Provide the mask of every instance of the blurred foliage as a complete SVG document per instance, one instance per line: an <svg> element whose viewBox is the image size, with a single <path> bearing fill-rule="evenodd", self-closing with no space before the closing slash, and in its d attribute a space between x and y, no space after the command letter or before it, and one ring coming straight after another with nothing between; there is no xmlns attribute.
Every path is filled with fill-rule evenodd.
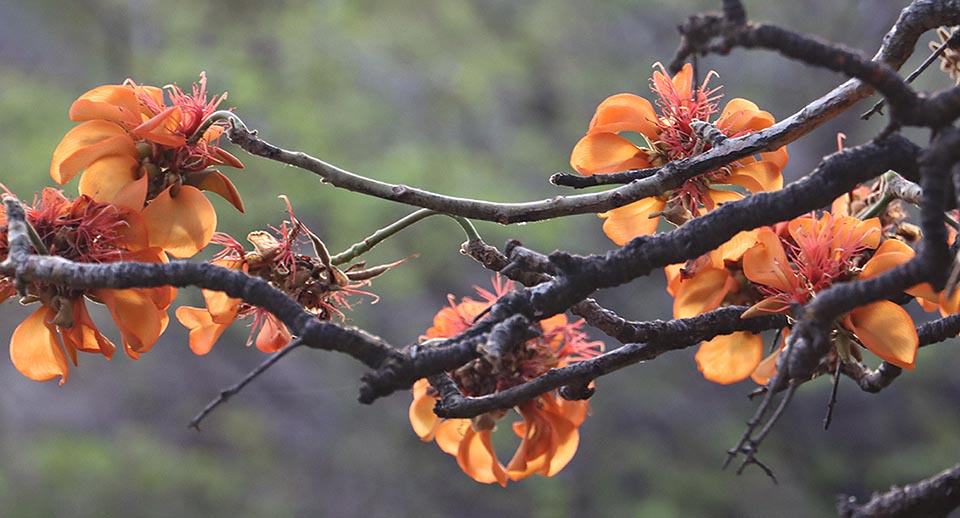
<svg viewBox="0 0 960 518"><path fill-rule="evenodd" d="M809 516L830 514L835 494L846 491L859 495L926 476L957 462L958 362L950 344L923 351L917 368L880 395L868 396L845 381L832 430L819 430L829 388L826 379L806 386L763 450L782 483L775 487L756 469L739 476L718 470L726 449L735 442L755 405L745 398L750 382L723 388L702 380L687 350L603 379L574 462L554 479L528 480L505 489L478 485L461 474L454 460L430 444L421 444L408 427L404 394L365 408L354 402L361 366L335 354L299 350L209 419L200 435L184 426L211 396L263 359L258 352L241 347L248 330L236 324L209 356L196 358L186 349L184 331L174 322L163 341L139 362L85 357L65 387L30 382L0 361L0 508L5 516L449 516ZM377 1L123 0L0 2L0 152L6 159L0 182L24 198L47 184L50 153L71 124L65 115L71 101L87 89L131 77L141 83L189 85L205 69L213 91L229 90L228 104L267 140L372 177L453 195L501 201L525 201L558 195L545 178L562 169L599 100L623 90L646 94L651 64L669 60L678 41L674 28L684 17L718 2L425 0L409 3ZM349 321L402 346L424 331L449 294L467 295L472 284L487 285L490 274L457 252L463 233L446 218L430 218L367 254L370 264L421 254L373 283L381 302L361 301ZM414 209L331 188L308 173L237 153L247 169L230 173L248 205L245 216L216 199L221 229L238 237L286 217L278 194L288 194L298 215L336 252ZM700 63L719 72L726 96L747 96L782 119L831 88L840 78L763 53L741 53ZM750 14L873 52L900 8L892 2L747 2ZM480 233L494 245L511 236L542 251L602 252L611 248L591 215L508 228L479 222ZM787 177L800 177L835 148L835 132L846 131L851 147L869 137L884 121L861 124L853 110L792 147ZM661 275L598 294L599 299L631 319L665 318L671 314ZM0 338L6 339L26 311L8 303L0 314ZM929 73L921 80L946 87L948 79ZM197 303L199 294L184 289L181 301Z"/></svg>

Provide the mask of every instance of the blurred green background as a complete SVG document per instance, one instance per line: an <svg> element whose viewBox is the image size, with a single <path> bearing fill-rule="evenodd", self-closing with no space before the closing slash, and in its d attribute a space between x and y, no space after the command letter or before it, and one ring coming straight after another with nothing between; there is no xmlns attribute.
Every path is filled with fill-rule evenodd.
<svg viewBox="0 0 960 518"><path fill-rule="evenodd" d="M740 477L718 468L753 410L750 381L726 388L702 380L689 349L602 378L574 461L554 479L533 478L504 488L479 485L462 474L453 458L416 438L406 419L409 396L399 394L368 407L355 402L361 365L334 353L298 350L208 419L199 434L185 425L221 388L231 384L264 358L261 352L243 347L248 330L237 323L208 356L196 357L188 350L185 331L174 321L160 343L139 362L83 355L66 386L31 382L0 361L0 514L7 517L90 516L418 516L809 516L830 515L839 492L859 495L915 480L955 464L960 447L960 380L953 342L923 350L917 368L880 395L866 395L844 380L832 429L820 430L830 387L826 378L806 385L764 448L763 458L776 470L779 486L753 468ZM527 201L564 193L546 182L552 172L569 170L568 155L602 98L626 90L646 95L652 63L670 60L678 42L674 27L692 12L719 7L719 2L439 0L388 1L98 0L79 2L0 0L0 153L5 159L0 181L23 198L52 183L47 173L52 150L72 124L66 114L72 100L91 87L132 78L144 84L189 86L205 69L212 92L230 91L226 103L272 144L304 151L370 177L456 195L499 201ZM420 257L374 281L378 304L362 300L348 321L403 346L424 331L449 294L468 295L473 284L488 285L490 274L457 252L464 235L451 221L433 217L367 254L372 264L420 253ZM231 173L248 207L244 216L217 198L221 229L239 237L285 218L279 194L288 194L298 215L336 252L413 209L326 187L309 173L251 157L226 144L248 167ZM783 119L842 79L765 53L736 51L731 56L706 58L701 67L718 70L727 97L745 96ZM872 53L901 8L899 1L747 2L752 19L773 21ZM611 248L592 214L510 228L478 222L480 233L494 245L513 237L541 251L602 252ZM836 147L836 131L846 132L849 147L867 140L884 122L861 123L855 116L870 105L864 103L790 148L789 180L805 174ZM661 274L598 294L601 301L631 319L668 318L671 310ZM29 309L9 301L0 312L0 341L4 342ZM949 86L948 78L932 71L920 80L930 89ZM199 303L198 292L181 290L181 303ZM104 319L104 332L116 339L114 327Z"/></svg>

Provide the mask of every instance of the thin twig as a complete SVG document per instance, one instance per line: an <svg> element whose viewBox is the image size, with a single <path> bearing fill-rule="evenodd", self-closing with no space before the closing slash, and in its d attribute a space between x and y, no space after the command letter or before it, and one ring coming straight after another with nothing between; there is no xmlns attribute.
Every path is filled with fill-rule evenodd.
<svg viewBox="0 0 960 518"><path fill-rule="evenodd" d="M270 356L242 378L239 382L221 391L217 397L209 402L204 409L191 420L188 427L201 431L199 425L203 419L221 405L225 403L232 397L238 393L248 384L258 377L269 368L293 350L303 345L303 343L299 338L295 338L290 344Z"/></svg>

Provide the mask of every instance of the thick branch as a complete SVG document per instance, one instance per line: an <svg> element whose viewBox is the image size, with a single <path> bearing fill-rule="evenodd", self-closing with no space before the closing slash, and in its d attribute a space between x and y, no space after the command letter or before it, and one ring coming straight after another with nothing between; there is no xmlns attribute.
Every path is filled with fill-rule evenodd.
<svg viewBox="0 0 960 518"><path fill-rule="evenodd" d="M389 394L398 387L410 386L416 379L440 372L435 367L452 363L454 359L475 357L475 338L488 332L491 326L509 316L520 312L532 320L540 320L559 313L587 297L595 290L619 285L648 274L654 269L698 257L730 239L738 232L790 219L827 205L835 198L860 183L883 173L889 168L911 172L916 166L917 147L901 136L893 135L888 138L836 153L826 158L813 173L779 191L758 194L727 204L668 233L634 239L624 247L602 256L579 257L557 252L549 257L559 274L554 279L523 291L508 294L494 304L490 315L460 336L449 339L413 361L389 361L383 368L364 377L360 400L367 403Z"/></svg>
<svg viewBox="0 0 960 518"><path fill-rule="evenodd" d="M508 409L551 390L569 385L580 386L609 373L639 362L653 359L666 352L686 348L717 336L739 331L759 332L763 330L780 328L786 324L786 320L781 314L742 320L739 316L748 308L738 306L724 307L693 318L637 323L632 323L637 336L648 339L648 343L632 343L594 358L549 371L544 375L521 385L496 393L480 397L470 398L448 391L435 408L436 415L447 418L471 417L497 409Z"/></svg>
<svg viewBox="0 0 960 518"><path fill-rule="evenodd" d="M933 518L946 517L955 509L960 507L960 464L959 464L933 477L901 487L894 486L885 493L875 493L869 501L859 505L855 497L840 497L838 504L838 511L841 518L909 518L916 517Z"/></svg>

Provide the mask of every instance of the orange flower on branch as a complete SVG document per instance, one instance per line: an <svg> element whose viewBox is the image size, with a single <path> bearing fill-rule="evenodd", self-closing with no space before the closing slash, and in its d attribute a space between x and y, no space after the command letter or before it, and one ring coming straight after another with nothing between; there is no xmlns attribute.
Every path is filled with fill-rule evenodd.
<svg viewBox="0 0 960 518"><path fill-rule="evenodd" d="M106 305L120 331L124 350L133 360L150 349L165 329L169 319L166 312L177 291L171 287L114 290L110 289L81 290L35 281L28 285L21 303L41 302L41 306L16 328L11 339L10 353L14 366L27 377L39 381L46 381L59 376L62 385L70 374L68 360L77 366L79 352L98 353L110 359L115 351L115 344L101 334L88 313L85 298ZM167 262L162 250L148 247L146 234L140 214L128 208L94 201L83 195L71 202L58 190L46 188L31 207L26 208L27 221L35 230L44 249L35 252L60 257L80 263L107 263L123 261ZM0 206L0 261L9 254L5 213ZM0 301L13 295L13 279L0 277Z"/></svg>
<svg viewBox="0 0 960 518"><path fill-rule="evenodd" d="M492 412L470 419L439 419L433 410L439 396L424 378L415 384L409 416L415 432L424 441L436 441L441 450L456 457L462 470L477 482L506 484L508 480L520 480L535 474L550 477L562 470L575 454L579 441L578 428L586 417L588 401L565 401L554 392L545 393L516 407L523 420L513 423L512 430L522 441L506 467L499 461L492 443L492 434L499 420L506 416L507 411ZM568 323L565 315L560 314L540 322L542 335L525 343L496 366L484 359L477 359L449 374L466 396L478 396L503 390L540 376L549 370L600 354L602 343L587 341L586 336L579 328L583 322ZM496 276L493 291L477 288L481 301L466 297L458 303L450 295L450 305L436 314L433 325L422 338L433 339L453 337L471 327L474 320L511 287Z"/></svg>
<svg viewBox="0 0 960 518"><path fill-rule="evenodd" d="M216 168L223 166L242 168L242 163L217 145L226 128L224 122L215 122L198 134L207 119L225 98L225 94L208 99L205 74L201 73L199 81L188 95L175 85L159 88L137 84L129 79L121 85L104 85L89 91L76 100L70 108L70 119L81 123L66 134L54 152L49 174L62 186L82 171L78 190L97 201L126 206L142 212L151 247L159 247L177 257L190 257L209 243L216 226L216 213L201 190L218 193L242 212L242 201L232 182ZM165 104L164 91L171 104Z"/></svg>
<svg viewBox="0 0 960 518"><path fill-rule="evenodd" d="M707 122L718 110L719 88L708 87L712 73L694 90L692 65L687 64L673 79L661 68L653 73L651 90L658 96L659 116L649 101L634 94L624 93L609 97L599 105L586 134L574 147L570 161L572 167L583 175L603 174L632 169L660 166L668 162L697 155L712 148L712 141L697 134L692 125L695 121ZM738 186L750 192L770 191L782 188L781 171L788 159L786 148L781 148L773 152L761 153L759 158L746 157L719 169L713 170L686 181L682 186L660 196L651 197L599 214L606 219L602 228L610 239L622 246L636 236L654 234L661 214L676 225L715 209L717 204L739 199L743 196L727 186ZM774 117L747 100L738 98L730 101L713 124L725 137L737 137L769 127L775 122ZM641 141L638 145L624 137L624 133L638 134Z"/></svg>
<svg viewBox="0 0 960 518"><path fill-rule="evenodd" d="M774 313L788 314L793 306L806 304L820 292L837 283L873 277L909 260L914 254L909 245L896 239L881 240L880 219L874 218L863 221L853 217L824 213L821 217L803 216L786 223L739 234L713 252L685 265L673 265L667 268L668 290L675 298L674 316L680 318L699 315L725 305L751 305L742 318ZM838 316L834 336L840 362L859 358L858 343L890 363L910 369L915 359L918 340L912 319L898 304L881 300L853 310L847 314ZM717 337L702 344L696 356L698 366L708 380L725 384L751 377L762 385L772 376L777 356L789 331L785 328L781 333L781 346L763 361L763 344L759 335L743 332ZM908 294L937 302L939 295L926 284L907 290Z"/></svg>
<svg viewBox="0 0 960 518"><path fill-rule="evenodd" d="M340 308L351 309L347 294L366 295L376 299L375 295L361 290L373 278L400 264L405 260L365 269L363 263L357 263L343 270L332 264L325 246L294 214L288 200L287 207L290 220L270 229L280 238L266 231L257 231L249 233L246 239L254 246L252 251L245 250L244 246L231 236L221 233L214 234L213 242L225 247L211 263L223 267L240 271L265 280L297 301L320 320L329 320L335 315L345 318ZM229 297L223 292L203 290L206 308L183 306L177 309L176 315L181 324L190 329L190 348L195 354L202 355L208 353L227 327L237 319L253 318L251 333L247 345L255 343L258 349L270 353L278 351L291 341L291 333L282 322L266 310ZM306 237L313 246L313 255L304 255L296 252L293 248Z"/></svg>
<svg viewBox="0 0 960 518"><path fill-rule="evenodd" d="M879 274L902 262L908 254L903 248L908 246L896 240L887 240L879 248L881 236L879 219L873 218L863 221L853 218L825 213L820 219L807 216L792 220L787 227L789 237L779 236L768 229L760 229L757 244L743 255L743 270L745 275L766 297L745 313L744 317L770 312L787 312L792 304L805 304L819 292L836 283ZM854 309L847 314L838 316L836 327L838 351L844 361L847 354L859 355L856 349L846 350L845 342L859 343L884 360L903 368L913 369L919 342L913 320L901 306L889 301L878 301ZM872 258L861 266L864 251L878 249Z"/></svg>

